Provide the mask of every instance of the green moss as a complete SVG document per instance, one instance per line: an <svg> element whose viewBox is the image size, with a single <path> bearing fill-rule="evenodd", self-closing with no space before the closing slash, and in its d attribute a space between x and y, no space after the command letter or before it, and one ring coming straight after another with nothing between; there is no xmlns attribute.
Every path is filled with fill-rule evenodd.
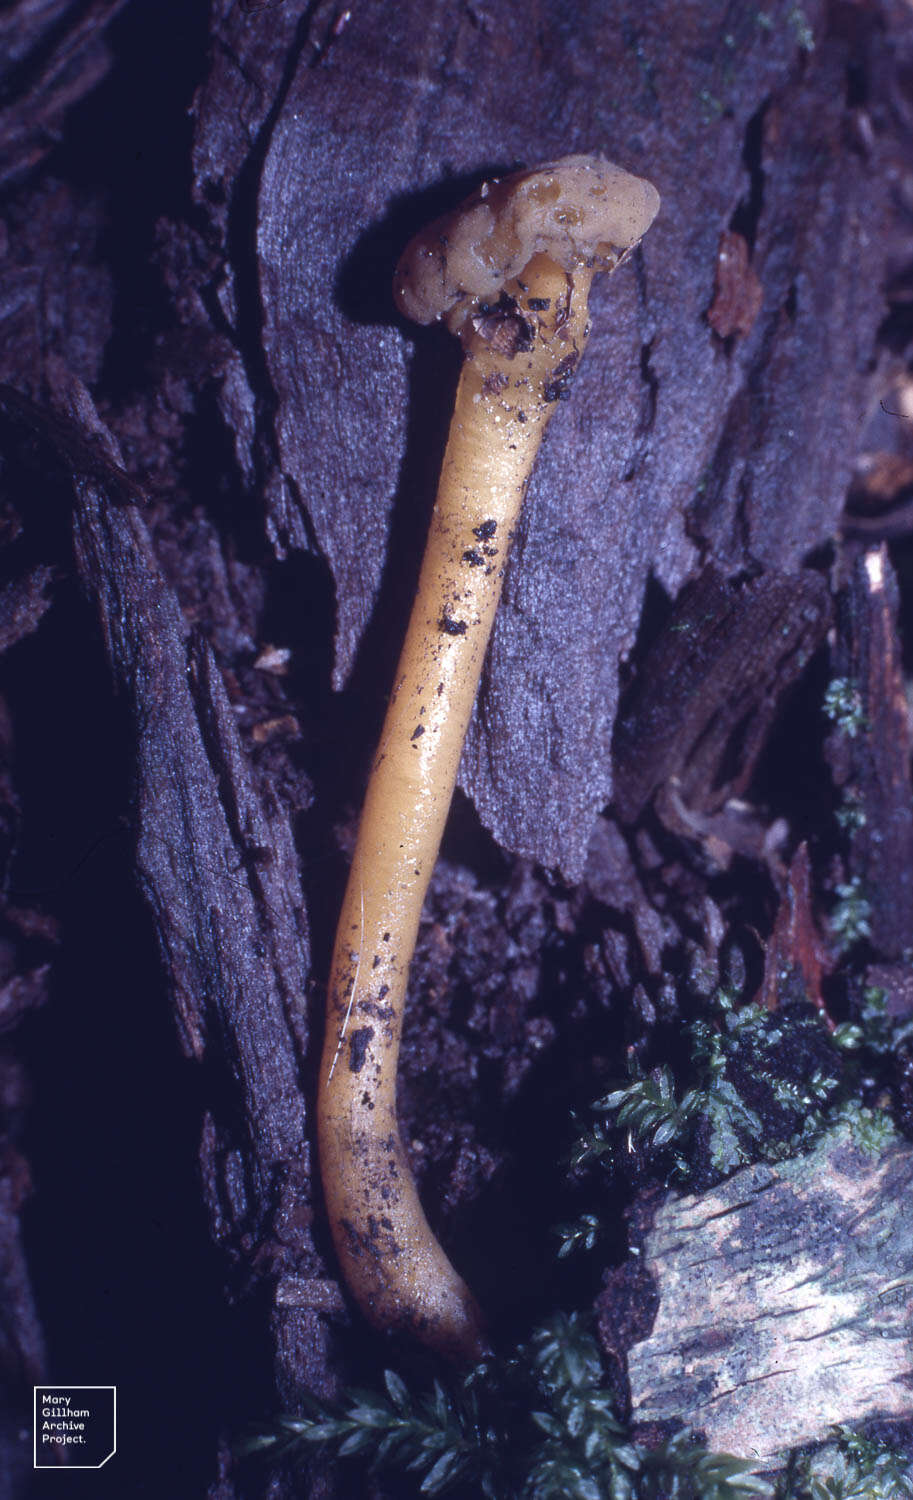
<svg viewBox="0 0 913 1500"><path fill-rule="evenodd" d="M753 1160L779 1161L809 1147L848 1109L857 1089L857 1073L869 1022L830 1034L819 1012L801 1003L773 1013L753 1004L736 1009L731 993L717 994L709 1017L690 1026L690 1061L680 1086L666 1063L614 1090L593 1104L594 1123L578 1137L571 1154L571 1167L578 1171L597 1162L618 1166L634 1151L659 1160L667 1179L692 1186L708 1177L717 1180ZM565 1240L573 1248L590 1243L580 1227L565 1226ZM859 1128L872 1139L872 1130L864 1120ZM784 976L784 990L788 992L793 976Z"/></svg>
<svg viewBox="0 0 913 1500"><path fill-rule="evenodd" d="M771 1486L751 1473L748 1461L711 1453L683 1433L651 1450L635 1442L616 1412L607 1388L598 1345L580 1315L557 1314L544 1323L510 1357L482 1364L463 1379L434 1383L428 1391L411 1392L399 1375L387 1370L382 1390L352 1392L335 1407L314 1403L305 1415L283 1417L250 1437L239 1450L242 1454L305 1460L315 1450L402 1477L412 1494L482 1496L495 1500L704 1500L744 1500L772 1494Z"/></svg>
<svg viewBox="0 0 913 1500"><path fill-rule="evenodd" d="M793 1454L777 1490L777 1500L902 1500L913 1495L913 1476L909 1460L900 1453L847 1427L838 1427L835 1441L811 1456Z"/></svg>
<svg viewBox="0 0 913 1500"><path fill-rule="evenodd" d="M867 728L867 722L860 693L854 683L848 678L833 678L824 693L823 706L825 714L847 738L854 739Z"/></svg>
<svg viewBox="0 0 913 1500"><path fill-rule="evenodd" d="M870 905L864 894L861 881L855 878L836 887L837 901L831 911L829 920L831 931L838 943L841 952L845 952L857 942L871 935L870 921L871 911Z"/></svg>

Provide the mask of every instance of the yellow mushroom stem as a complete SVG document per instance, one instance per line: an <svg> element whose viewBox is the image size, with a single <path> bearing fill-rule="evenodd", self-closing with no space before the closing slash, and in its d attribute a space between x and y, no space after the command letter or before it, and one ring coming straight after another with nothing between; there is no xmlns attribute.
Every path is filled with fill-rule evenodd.
<svg viewBox="0 0 913 1500"><path fill-rule="evenodd" d="M504 285L496 303L461 302L456 322L465 357L416 597L367 792L335 944L328 986L327 1026L319 1079L318 1126L322 1180L334 1242L347 1283L369 1319L381 1329L407 1331L446 1356L463 1361L478 1358L486 1346L478 1305L429 1228L396 1123L396 1075L408 976L423 904L450 805L461 753L501 589L508 549L544 430L576 371L588 333L587 295L594 269L612 268L623 252L569 266L538 252Z"/></svg>

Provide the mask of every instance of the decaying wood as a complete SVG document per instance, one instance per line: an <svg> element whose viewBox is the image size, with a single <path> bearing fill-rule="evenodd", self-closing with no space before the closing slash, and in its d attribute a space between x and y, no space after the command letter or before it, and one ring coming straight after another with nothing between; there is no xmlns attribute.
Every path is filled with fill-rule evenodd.
<svg viewBox="0 0 913 1500"><path fill-rule="evenodd" d="M0 376L43 407L68 407L80 430L37 424L30 471L0 470L0 534L15 577L0 606L5 641L42 644L42 622L74 571L99 609L137 777L138 874L159 935L164 993L197 1079L205 1207L227 1281L261 1295L283 1399L330 1382L329 1330L343 1303L320 1248L320 1202L309 1167L302 868L318 945L331 926L339 828L358 801L434 490L455 364L443 334L405 330L391 311L391 267L410 232L493 171L578 150L599 150L657 181L665 208L642 254L594 299L592 344L572 395L555 418L516 544L461 782L499 846L582 882L572 893L496 850L462 807L419 942L400 1108L433 1215L461 1223L491 1303L534 1297L542 1280L497 1177L516 1171L536 1215L549 1212L541 1182L575 1101L618 1072L618 1056L721 981L734 924L759 929L736 884L713 888L669 853L689 838L776 874L785 819L734 811L786 694L828 626L824 564L882 374L884 321L909 280L912 45L907 0L754 4L651 1L617 17L599 0L454 4L437 0L249 4L217 0L192 32L184 5L22 0L4 13L0 142ZM51 946L22 942L6 927L5 1018L20 1022L44 997ZM640 649L643 599L676 598L696 572L696 597L725 624L688 615L689 641L666 634L660 659ZM131 68L143 72L150 33L173 38L184 89L142 90L143 120L130 116ZM22 1298L8 1366L31 1371L42 1357L21 1259L10 1273ZM627 705L617 797L632 832L598 816L610 801L620 659L638 684ZM114 60L122 117L103 121L62 113ZM58 486L62 462L75 503L76 565L35 499ZM106 439L72 375L84 381L126 458L128 481L92 454ZM872 958L889 958L909 943L909 921L890 923L886 896ZM872 829L909 794L880 760ZM3 1245L18 1247L16 1213L28 1179L12 1154ZM888 736L897 713L895 667L881 681L894 708L871 719ZM880 638L861 603L871 682ZM128 504L138 483L150 498L141 520ZM235 1493L224 1460L214 1498ZM86 660L104 649L83 623ZM907 359L903 319L890 358ZM4 459L20 438L4 424ZM644 826L651 799L665 825ZM879 445L899 441L882 418Z"/></svg>
<svg viewBox="0 0 913 1500"><path fill-rule="evenodd" d="M245 1280L269 1277L279 1390L289 1404L320 1378L323 1333L316 1304L283 1295L283 1286L316 1280L320 1265L310 1236L308 1114L300 1079L300 1061L307 1049L307 933L294 846L269 786L257 788L240 745L225 688L206 644L191 636L155 560L142 519L133 507L115 507L94 478L75 483L75 548L82 584L97 603L114 680L139 725L137 780L137 866L166 960L185 1053L197 1061L215 1064L231 1079L231 1095L208 1111L200 1149L204 1184L215 1234L234 1258L246 1261ZM69 381L59 392L83 427L100 432L87 394Z"/></svg>
<svg viewBox="0 0 913 1500"><path fill-rule="evenodd" d="M771 1011L794 1001L808 1001L827 1015L822 990L822 980L831 966L830 955L816 926L812 901L810 859L807 844L802 842L791 861L774 924L765 952L764 971L757 1001Z"/></svg>
<svg viewBox="0 0 913 1500"><path fill-rule="evenodd" d="M658 1212L643 1249L648 1270L660 1302L650 1337L630 1348L628 1361L635 1424L685 1423L705 1435L711 1448L757 1460L759 1469L776 1468L789 1447L827 1440L833 1424L913 1416L913 1149L897 1142L876 1161L859 1149L843 1127L810 1155L776 1167L758 1165L740 1171L720 1187L700 1196L671 1198Z"/></svg>
<svg viewBox="0 0 913 1500"><path fill-rule="evenodd" d="M898 591L896 577L884 544L859 553L839 599L837 639L833 655L833 679L842 686L844 706L829 744L829 757L847 816L848 869L869 909L868 924L873 945L882 959L899 959L913 948L913 786L911 782L911 736L900 641L897 632Z"/></svg>
<svg viewBox="0 0 913 1500"><path fill-rule="evenodd" d="M811 571L786 576L771 570L752 582L733 583L710 565L681 593L660 635L642 661L637 681L615 728L615 802L623 821L634 822L657 791L666 790L658 811L679 829L688 818L714 813L746 790L781 702L825 636L831 618L826 581Z"/></svg>

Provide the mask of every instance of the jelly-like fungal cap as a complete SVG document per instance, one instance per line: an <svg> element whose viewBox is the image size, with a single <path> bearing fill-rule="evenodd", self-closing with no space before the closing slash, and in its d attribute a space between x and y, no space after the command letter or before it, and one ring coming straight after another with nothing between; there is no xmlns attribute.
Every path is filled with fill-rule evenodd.
<svg viewBox="0 0 913 1500"><path fill-rule="evenodd" d="M425 325L445 317L452 328L481 304L495 304L505 284L518 276L535 254L546 254L568 273L581 266L611 270L642 237L658 212L660 198L653 184L600 157L576 155L486 183L452 212L435 220L410 242L400 259L394 278L394 296L399 310L411 320Z"/></svg>

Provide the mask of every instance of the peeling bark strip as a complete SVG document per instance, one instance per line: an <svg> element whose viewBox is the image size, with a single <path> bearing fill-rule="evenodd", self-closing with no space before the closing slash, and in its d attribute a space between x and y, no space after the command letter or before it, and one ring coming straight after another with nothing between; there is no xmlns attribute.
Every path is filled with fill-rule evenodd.
<svg viewBox="0 0 913 1500"><path fill-rule="evenodd" d="M859 1423L873 1417L910 1418L913 1405L913 1147L898 1142L876 1161L853 1145L848 1131L841 1127L809 1155L774 1168L761 1164L739 1172L716 1190L701 1196L672 1198L659 1210L643 1252L659 1296L659 1309L650 1336L630 1349L628 1359L634 1423L683 1423L704 1434L711 1449L758 1459L759 1468L776 1467L777 1457L793 1446L825 1440L834 1423Z"/></svg>
<svg viewBox="0 0 913 1500"><path fill-rule="evenodd" d="M661 634L647 654L616 729L616 803L625 822L634 822L657 790L675 779L681 804L699 813L713 812L746 788L784 696L823 639L831 618L826 580L808 571L792 576L772 572L744 585L732 584L711 565L683 592Z"/></svg>
<svg viewBox="0 0 913 1500"><path fill-rule="evenodd" d="M74 536L80 580L98 607L113 675L134 722L137 750L138 871L154 919L186 1055L222 1066L232 1081L233 1096L207 1124L200 1150L213 1233L236 1258L245 1247L271 1243L270 1274L313 1279L321 1270L302 1209L310 1195L305 1102L299 1080L299 1056L304 1053L307 938L295 851L289 828L269 790L255 788L224 687L208 647L189 638L176 600L158 568L143 521L133 507L113 508L94 479L77 479ZM277 1295L272 1315L278 1385L286 1402L301 1394L320 1362L324 1334L317 1310L290 1309ZM87 396L68 383L64 390L72 412L96 436L102 431Z"/></svg>
<svg viewBox="0 0 913 1500"><path fill-rule="evenodd" d="M900 643L897 632L898 588L885 545L864 551L856 560L838 606L837 642L833 657L832 687L840 683L844 710L829 741L828 751L836 782L841 788L849 835L849 874L860 882L860 894L869 906L870 941L880 959L898 959L913 949L913 790L910 771L911 741Z"/></svg>

